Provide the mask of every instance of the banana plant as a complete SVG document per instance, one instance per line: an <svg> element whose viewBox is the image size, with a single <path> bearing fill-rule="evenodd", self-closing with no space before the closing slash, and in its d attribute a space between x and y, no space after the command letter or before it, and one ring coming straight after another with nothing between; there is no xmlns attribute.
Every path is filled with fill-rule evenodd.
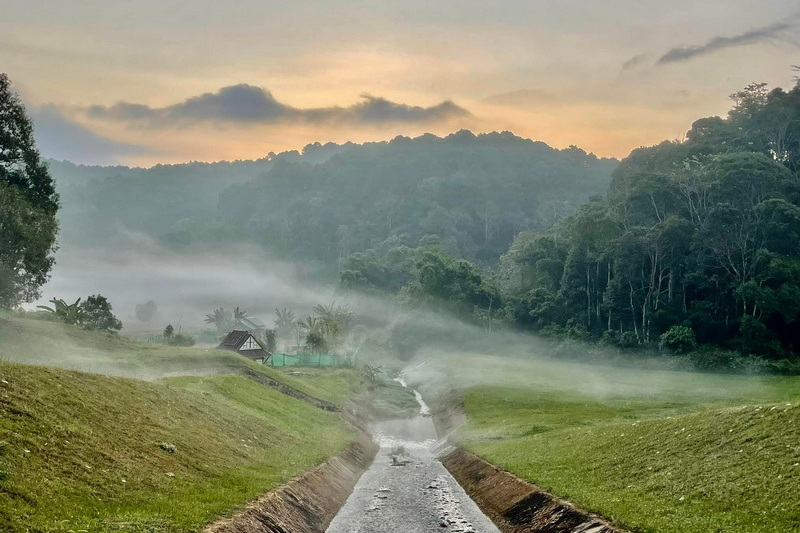
<svg viewBox="0 0 800 533"><path fill-rule="evenodd" d="M80 306L81 298L78 298L74 303L70 304L66 303L65 300L53 298L50 302L52 307L40 305L36 307L51 313L60 320L67 324L74 325L83 323L86 317L85 310Z"/></svg>

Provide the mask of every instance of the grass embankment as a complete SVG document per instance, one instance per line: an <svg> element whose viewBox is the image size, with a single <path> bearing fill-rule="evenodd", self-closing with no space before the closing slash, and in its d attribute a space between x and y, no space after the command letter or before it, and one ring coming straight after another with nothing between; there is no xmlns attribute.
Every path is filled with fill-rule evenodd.
<svg viewBox="0 0 800 533"><path fill-rule="evenodd" d="M204 523L321 462L344 448L352 438L337 415L326 412L237 375L172 378L163 384L10 363L0 362L0 497L0 530L9 532L82 531L180 532L195 530Z"/></svg>
<svg viewBox="0 0 800 533"><path fill-rule="evenodd" d="M449 377L462 388L469 424L462 432L467 447L497 465L636 531L682 533L777 532L800 531L800 378L715 375L615 368L459 355L457 368Z"/></svg>
<svg viewBox="0 0 800 533"><path fill-rule="evenodd" d="M80 371L115 375L144 380L155 380L173 376L195 375L234 374L250 369L264 374L317 398L340 405L350 396L357 381L354 371L304 368L296 372L280 370L252 362L234 353L212 348L187 348L140 342L121 336L93 332L55 322L30 319L13 318L9 320L0 320L0 359L38 365L53 366Z"/></svg>

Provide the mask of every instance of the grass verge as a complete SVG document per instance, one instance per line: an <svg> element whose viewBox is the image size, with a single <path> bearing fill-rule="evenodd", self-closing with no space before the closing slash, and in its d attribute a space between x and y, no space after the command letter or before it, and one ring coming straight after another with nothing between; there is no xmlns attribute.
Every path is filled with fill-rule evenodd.
<svg viewBox="0 0 800 533"><path fill-rule="evenodd" d="M221 375L174 378L160 384L63 370L0 362L0 485L0 530L10 533L64 531L115 531L176 533L195 530L208 521L321 462L343 449L352 438L340 418L240 376Z"/></svg>
<svg viewBox="0 0 800 533"><path fill-rule="evenodd" d="M462 355L455 367L448 363L448 381L461 389L469 421L460 434L467 447L493 463L632 530L644 532L699 533L743 532L774 533L800 530L800 506L796 505L800 486L800 378L713 375L568 364L544 360L512 360Z"/></svg>

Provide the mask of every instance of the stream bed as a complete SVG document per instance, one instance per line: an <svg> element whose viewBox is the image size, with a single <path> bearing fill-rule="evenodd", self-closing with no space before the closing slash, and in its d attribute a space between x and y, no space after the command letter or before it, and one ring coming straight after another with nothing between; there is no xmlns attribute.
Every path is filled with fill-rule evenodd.
<svg viewBox="0 0 800 533"><path fill-rule="evenodd" d="M499 533L498 529L480 510L436 457L433 450L437 437L429 409L418 392L414 391L420 406L420 415L410 418L384 421L376 425L372 433L381 447L373 463L357 483L353 492L327 529L327 533L409 533L441 531L484 533ZM397 379L404 386L404 381Z"/></svg>

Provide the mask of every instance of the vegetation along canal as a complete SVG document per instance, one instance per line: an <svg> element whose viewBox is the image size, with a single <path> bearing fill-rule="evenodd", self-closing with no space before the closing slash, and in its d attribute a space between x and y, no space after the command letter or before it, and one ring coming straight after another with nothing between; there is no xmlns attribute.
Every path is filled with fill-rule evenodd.
<svg viewBox="0 0 800 533"><path fill-rule="evenodd" d="M349 499L329 526L327 533L360 533L444 531L487 533L500 532L497 528L481 511L444 467L432 451L436 441L436 432L427 406L419 393L414 391L420 406L420 413L412 418L383 421L375 426L374 434L381 447L372 465L362 476ZM401 377L398 382L406 386Z"/></svg>

